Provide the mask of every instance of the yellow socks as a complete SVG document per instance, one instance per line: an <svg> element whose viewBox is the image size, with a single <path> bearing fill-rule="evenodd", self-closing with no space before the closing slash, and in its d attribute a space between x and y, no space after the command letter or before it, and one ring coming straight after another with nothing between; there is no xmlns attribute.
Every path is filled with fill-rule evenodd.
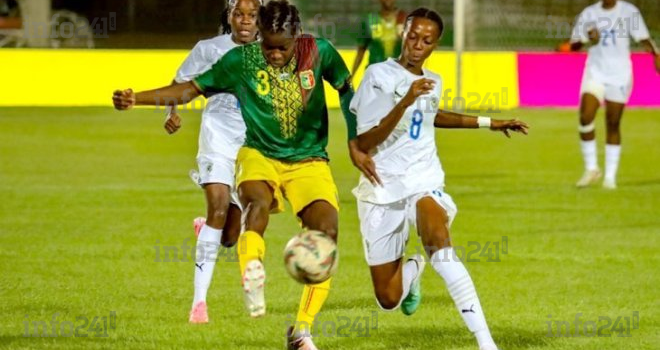
<svg viewBox="0 0 660 350"><path fill-rule="evenodd" d="M263 261L265 254L265 242L261 235L254 231L246 231L239 237L237 249L238 251L239 263L242 276L245 271L248 262L255 259Z"/></svg>
<svg viewBox="0 0 660 350"><path fill-rule="evenodd" d="M328 280L319 284L311 285L305 285L301 299L295 325L296 327L296 331L303 333L311 333L311 327L314 321L315 316L317 315L328 297L330 287L331 279Z"/></svg>

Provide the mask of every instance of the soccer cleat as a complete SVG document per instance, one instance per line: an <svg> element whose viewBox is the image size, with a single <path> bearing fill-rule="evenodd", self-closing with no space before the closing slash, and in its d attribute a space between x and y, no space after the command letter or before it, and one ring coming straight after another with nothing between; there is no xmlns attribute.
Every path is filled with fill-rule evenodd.
<svg viewBox="0 0 660 350"><path fill-rule="evenodd" d="M419 254L415 254L410 258L406 261L410 261L412 260L416 262L418 267L418 272L417 276L413 279L408 295L404 299L401 304L401 308L402 312L406 315L411 315L416 312L418 308L421 301L421 279L425 266L425 261L423 257Z"/></svg>
<svg viewBox="0 0 660 350"><path fill-rule="evenodd" d="M617 185L615 180L613 179L608 179L606 178L603 182L602 187L609 190L613 190L617 188Z"/></svg>
<svg viewBox="0 0 660 350"><path fill-rule="evenodd" d="M194 232L197 238L198 238L199 235L203 226L205 225L206 221L207 220L203 217L198 217L194 219L193 224L194 228Z"/></svg>
<svg viewBox="0 0 660 350"><path fill-rule="evenodd" d="M597 170L586 170L582 177L580 179L576 184L576 187L580 188L584 188L590 186L594 184L600 179L602 174L600 170L596 169Z"/></svg>
<svg viewBox="0 0 660 350"><path fill-rule="evenodd" d="M193 324L205 324L209 322L206 303L203 301L201 301L196 304L190 312L189 318L189 322Z"/></svg>
<svg viewBox="0 0 660 350"><path fill-rule="evenodd" d="M251 317L260 317L265 315L266 310L265 306L264 285L266 277L264 267L261 261L257 259L247 262L246 270L243 275L242 280L243 289L245 294L245 303Z"/></svg>
<svg viewBox="0 0 660 350"><path fill-rule="evenodd" d="M290 326L287 332L287 350L318 350L318 349L313 342L311 338L312 338L310 334L303 334L294 331L294 326Z"/></svg>
<svg viewBox="0 0 660 350"><path fill-rule="evenodd" d="M189 176L191 180L197 187L201 187L200 182L201 181L200 178L199 172L193 169L192 168L189 172Z"/></svg>

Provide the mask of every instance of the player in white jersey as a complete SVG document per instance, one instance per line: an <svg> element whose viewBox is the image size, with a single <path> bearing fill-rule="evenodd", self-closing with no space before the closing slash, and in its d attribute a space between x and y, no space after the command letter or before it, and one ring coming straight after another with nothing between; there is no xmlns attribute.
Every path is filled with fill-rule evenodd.
<svg viewBox="0 0 660 350"><path fill-rule="evenodd" d="M238 151L244 142L246 128L237 99L233 94L220 93L209 98L202 114L197 159L199 171L199 184L205 191L207 202L207 216L205 223L196 220L196 230L198 234L196 252L193 305L189 317L190 323L208 323L208 316L206 298L220 246L230 247L236 244L240 231L241 209L234 187L235 164ZM256 22L260 0L229 0L222 18L222 35L198 42L176 73L175 83L187 82L205 72L227 52L237 46L255 41L258 33ZM171 134L181 127L181 119L175 110L171 109L165 124L166 130Z"/></svg>
<svg viewBox="0 0 660 350"><path fill-rule="evenodd" d="M578 128L581 140L581 148L585 165L585 171L582 177L577 183L577 187L587 187L597 182L601 176L597 160L597 151L594 120L600 104L605 103L607 132L605 172L603 187L610 189L616 188L616 178L621 150L620 123L625 105L628 101L632 90L633 74L630 56L630 47L631 39L644 45L655 57L655 68L660 73L660 52L651 37L639 9L626 1L604 0L585 8L579 16L571 37L571 51L578 51L586 44L591 43L588 53L588 57L584 71L581 89L580 124Z"/></svg>
<svg viewBox="0 0 660 350"><path fill-rule="evenodd" d="M474 117L438 110L438 102L442 89L442 79L436 74L421 67L435 48L443 30L442 20L436 12L422 8L411 12L406 21L401 56L369 67L351 105L358 118L358 144L363 151L371 151L382 185L375 185L363 176L354 191L357 198L359 218L366 259L370 269L377 302L384 310L393 310L400 306L404 314L410 315L416 311L421 299L420 279L425 265L424 257L416 255L404 262L403 258L410 224L415 226L435 270L445 281L450 294L470 331L474 333L482 350L498 349L491 336L472 281L462 262L455 257L449 236L449 228L457 212L454 202L444 190L444 175L435 144L435 128L470 128L485 127L502 131L508 136L510 131L527 133L527 124L516 120L496 120L485 117Z"/></svg>

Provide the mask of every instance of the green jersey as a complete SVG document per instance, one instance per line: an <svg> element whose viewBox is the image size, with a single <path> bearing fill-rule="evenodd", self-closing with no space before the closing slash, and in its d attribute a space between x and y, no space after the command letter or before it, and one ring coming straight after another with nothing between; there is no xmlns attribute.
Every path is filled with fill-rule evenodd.
<svg viewBox="0 0 660 350"><path fill-rule="evenodd" d="M326 148L328 141L328 114L323 83L324 79L337 89L343 87L350 75L343 59L328 40L308 36L298 37L294 56L288 64L280 68L275 68L267 64L259 42L249 44L234 48L228 52L206 72L195 78L194 82L200 90L209 95L220 92L232 93L238 98L245 123L247 128L245 145L258 150L267 157L288 162L295 162L314 157L328 158Z"/></svg>
<svg viewBox="0 0 660 350"><path fill-rule="evenodd" d="M388 18L384 18L378 13L369 14L363 21L361 35L358 39L358 44L362 47L368 48L369 53L369 65L386 61L389 57L398 58L401 52L402 40L401 36L406 16L403 11L399 11L394 15Z"/></svg>

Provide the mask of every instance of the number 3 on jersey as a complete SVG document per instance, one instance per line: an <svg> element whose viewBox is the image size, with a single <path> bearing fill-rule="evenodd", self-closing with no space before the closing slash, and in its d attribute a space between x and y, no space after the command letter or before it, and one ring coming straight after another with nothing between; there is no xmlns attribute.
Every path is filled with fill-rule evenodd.
<svg viewBox="0 0 660 350"><path fill-rule="evenodd" d="M413 111L412 124L410 130L410 136L413 140L417 140L420 136L423 119L423 113L418 109L417 109Z"/></svg>
<svg viewBox="0 0 660 350"><path fill-rule="evenodd" d="M258 80L257 91L260 95L264 96L269 94L271 89L269 78L269 76L267 72L263 70L261 70L257 72L257 78Z"/></svg>

